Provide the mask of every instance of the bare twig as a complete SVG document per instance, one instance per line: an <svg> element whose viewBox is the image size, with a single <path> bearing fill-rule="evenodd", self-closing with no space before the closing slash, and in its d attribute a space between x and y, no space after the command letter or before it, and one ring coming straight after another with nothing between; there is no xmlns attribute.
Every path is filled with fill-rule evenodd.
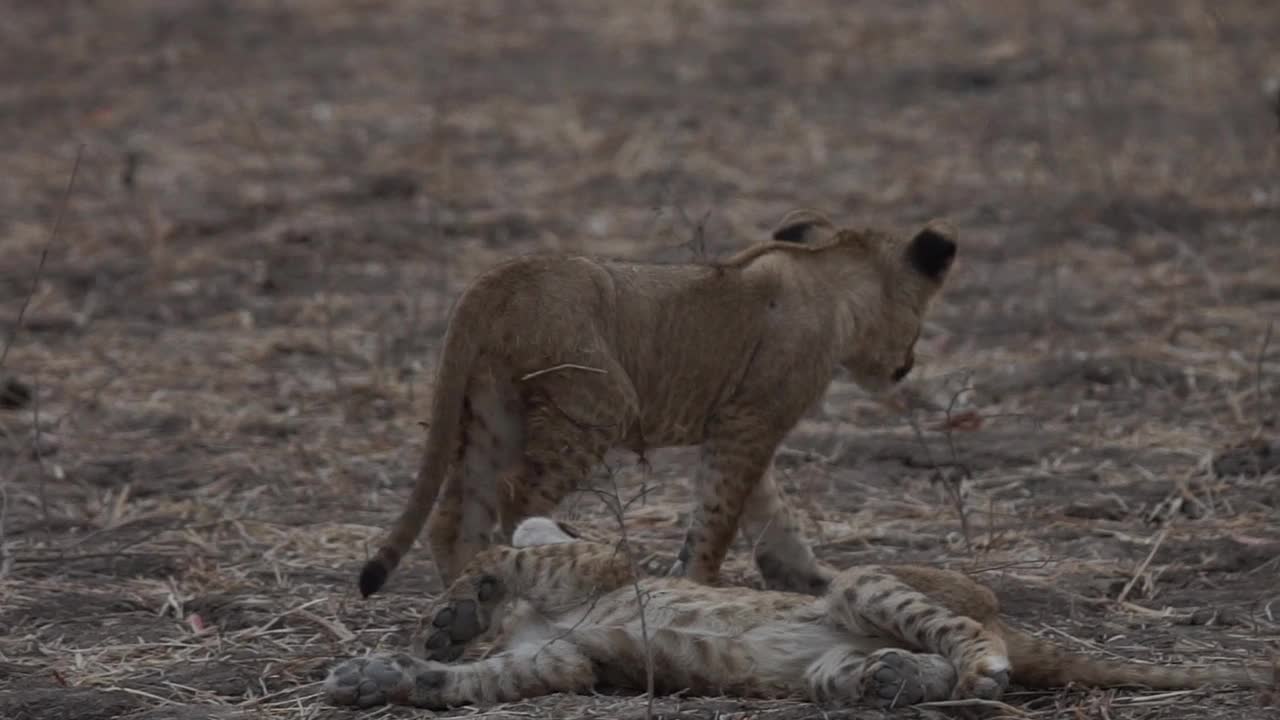
<svg viewBox="0 0 1280 720"><path fill-rule="evenodd" d="M266 140L256 114L242 100L239 95L230 91L226 96L234 108L246 122L246 126L249 132L251 141L272 174L278 176L280 175L276 154L271 146Z"/></svg>
<svg viewBox="0 0 1280 720"><path fill-rule="evenodd" d="M39 285L49 252L50 248L60 232L78 172L85 144L81 143L78 147L71 172L60 202L54 223L42 249L32 281L30 290L22 302L16 320L0 353L0 369L3 367L9 351L21 329L27 309Z"/></svg>
<svg viewBox="0 0 1280 720"><path fill-rule="evenodd" d="M978 567L966 570L967 574L974 575L1001 570L1012 569L1042 569L1048 567L1052 561L1047 558L1040 560L1034 560L1012 561L983 566Z"/></svg>
<svg viewBox="0 0 1280 720"><path fill-rule="evenodd" d="M971 532L964 501L961 485L965 479L972 478L973 473L960 459L958 449L953 436L953 424L952 413L960 397L965 393L974 389L967 385L954 393L945 410L945 418L943 430L951 456L951 462L945 465L951 472L944 471L944 466L936 461L912 409L907 410L907 420L916 438L924 449L927 460L933 470L933 479L941 483L951 500L959 521L967 550L971 553L975 552Z"/></svg>
<svg viewBox="0 0 1280 720"><path fill-rule="evenodd" d="M624 502L616 493L592 487L575 487L573 491L587 495L593 495L600 498L611 507L619 505L623 514L638 502L646 501L649 494L656 489L646 484L639 491Z"/></svg>
<svg viewBox="0 0 1280 720"><path fill-rule="evenodd" d="M953 431L954 427L953 412L961 396L973 391L973 387L967 384L954 393L944 411L945 416L944 433L955 466L962 468L967 477L972 475L971 471L960 461L957 447L955 443Z"/></svg>
<svg viewBox="0 0 1280 720"><path fill-rule="evenodd" d="M557 365L531 372L521 377L520 380L525 381L550 373L568 369L586 371L601 374L606 374L605 370L597 368L569 363L563 363Z"/></svg>
<svg viewBox="0 0 1280 720"><path fill-rule="evenodd" d="M321 272L321 288L325 315L324 328L327 367L336 393L342 394L343 388L337 363L333 329L334 322L332 306L332 288L330 284L335 240L331 239L324 251L323 264Z"/></svg>
<svg viewBox="0 0 1280 720"><path fill-rule="evenodd" d="M413 342L420 334L423 314L422 310L423 298L427 294L419 290L411 293L411 297L408 302L409 314L404 344L400 352L395 353L394 363L398 366L402 366L405 362L405 357ZM410 371L407 375L407 399L410 407L416 407L415 386L415 373ZM403 287L418 287L419 283L406 281L408 272L407 264L400 264L401 283ZM438 248L440 232L438 224L432 219L433 233L436 237L436 245ZM442 295L445 290L445 281L441 278L436 285L438 290ZM442 267L443 263L434 263L438 267Z"/></svg>
<svg viewBox="0 0 1280 720"><path fill-rule="evenodd" d="M701 260L706 259L706 224L712 211L709 207L698 220L694 221L688 214L683 205L677 205L680 215L687 225L691 226L692 232L690 239L686 244L692 251L696 259Z"/></svg>
<svg viewBox="0 0 1280 720"><path fill-rule="evenodd" d="M10 350L22 328L26 312L39 286L50 249L58 236L65 217L85 146L82 142L77 148L75 159L59 204L53 225L42 249L32 281L30 289L24 298L13 326L0 353L0 369L2 369ZM40 423L39 386L34 380L32 384L33 418L34 432L33 436L34 452L41 469L41 477L38 493L45 527L48 528L47 474L42 452L42 441ZM3 553L3 522L0 522L0 562L7 563L8 559ZM4 510L7 510L7 496Z"/></svg>
<svg viewBox="0 0 1280 720"><path fill-rule="evenodd" d="M49 513L47 491L47 483L48 473L42 447L43 442L40 419L40 389L37 375L33 374L32 379L32 403L33 445L32 450L41 472L38 493L44 527L47 534L49 526Z"/></svg>
<svg viewBox="0 0 1280 720"><path fill-rule="evenodd" d="M14 562L14 558L8 551L8 547L5 539L6 523L8 511L8 495L4 483L0 482L0 580L8 576Z"/></svg>
<svg viewBox="0 0 1280 720"><path fill-rule="evenodd" d="M1168 534L1169 529L1165 528L1159 534L1154 541L1148 554L1136 569L1132 577L1126 584L1116 599L1116 603L1123 603L1141 576L1150 564L1154 556L1161 546Z"/></svg>
<svg viewBox="0 0 1280 720"><path fill-rule="evenodd" d="M1276 129L1278 134L1280 134L1280 79L1274 79L1268 83L1267 90L1269 96L1269 100L1272 112L1276 119L1277 123Z"/></svg>
<svg viewBox="0 0 1280 720"><path fill-rule="evenodd" d="M133 552L110 551L105 552L74 554L61 554L44 557L26 556L16 556L12 558L12 563L16 564L31 565L68 563L89 560L96 560L109 559L114 560L126 558L156 558L160 554L152 552ZM193 553L188 552L181 555L172 555L172 557L190 559L194 557Z"/></svg>
<svg viewBox="0 0 1280 720"><path fill-rule="evenodd" d="M1254 435L1260 434L1266 421L1266 409L1267 405L1263 392L1263 370L1264 362L1272 337L1274 326L1274 321L1269 321L1256 359L1255 376L1255 402L1257 410L1257 427Z"/></svg>
<svg viewBox="0 0 1280 720"><path fill-rule="evenodd" d="M633 550L630 546L624 519L624 507L621 501L621 495L615 474L610 473L616 502L611 506L615 512L620 534L620 542L631 566L633 587L639 608L640 626L646 661L646 685L647 699L645 719L652 720L655 695L655 677L653 655L647 624L647 600L640 586L640 569Z"/></svg>
<svg viewBox="0 0 1280 720"><path fill-rule="evenodd" d="M120 378L125 376L127 372L123 366L108 354L96 348L91 350L95 359L110 368L113 372L88 390L88 398L84 398L84 393L78 393L71 401L63 412L52 419L50 425L54 431L58 431L72 415L86 405L97 403L106 388Z"/></svg>
<svg viewBox="0 0 1280 720"><path fill-rule="evenodd" d="M991 711L1001 711L1001 717L1028 718L1032 716L1016 707L999 701L976 698L964 699L922 702L912 706L916 708L950 708L963 709L970 708Z"/></svg>

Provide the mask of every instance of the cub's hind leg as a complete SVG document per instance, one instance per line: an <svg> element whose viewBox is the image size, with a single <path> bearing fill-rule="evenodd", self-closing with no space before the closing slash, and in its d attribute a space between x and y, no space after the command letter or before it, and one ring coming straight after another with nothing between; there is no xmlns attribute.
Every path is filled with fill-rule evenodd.
<svg viewBox="0 0 1280 720"><path fill-rule="evenodd" d="M440 494L428 518L426 532L432 555L444 585L450 585L474 555L489 545L498 518L500 499L500 478L516 466L524 446L524 425L519 400L511 389L492 378L474 380L464 403L460 446Z"/></svg>
<svg viewBox="0 0 1280 720"><path fill-rule="evenodd" d="M957 678L953 698L997 698L1008 684L1010 665L1004 640L975 618L950 608L975 608L974 613L981 611L983 597L966 587L957 587L950 583L951 575L957 575L974 588L981 587L954 573L931 576L908 573L910 582L895 575L892 568L866 566L843 571L835 578L826 597L828 617L835 624L858 634L868 634L904 643L906 647L940 655L954 664ZM937 587L938 595L922 593L917 587L929 589Z"/></svg>
<svg viewBox="0 0 1280 720"><path fill-rule="evenodd" d="M331 669L324 683L325 693L334 704L364 707L386 704L406 705L434 709L442 709L464 705L486 705L523 699L558 692L580 692L590 690L596 681L592 662L570 640L553 639L526 644L481 661L452 665L417 658L405 653L379 654L346 660Z"/></svg>
<svg viewBox="0 0 1280 720"><path fill-rule="evenodd" d="M528 415L528 436L519 469L510 479L502 495L501 519L504 536L508 538L521 521L530 517L553 514L564 498L574 491L585 488L595 467L600 464L619 435L615 425L593 425L575 420L556 407L541 403Z"/></svg>
<svg viewBox="0 0 1280 720"><path fill-rule="evenodd" d="M629 380L615 364L600 356L592 369L569 368L532 379L522 388L526 411L525 420L526 438L520 465L502 494L501 518L504 537L509 538L516 525L526 518L551 515L567 495L588 485L592 471L602 463L608 450L621 441L636 416L637 400Z"/></svg>

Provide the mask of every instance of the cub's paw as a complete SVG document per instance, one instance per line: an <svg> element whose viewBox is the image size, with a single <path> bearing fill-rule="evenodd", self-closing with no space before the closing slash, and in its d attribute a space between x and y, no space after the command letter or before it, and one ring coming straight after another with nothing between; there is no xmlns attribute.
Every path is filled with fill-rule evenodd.
<svg viewBox="0 0 1280 720"><path fill-rule="evenodd" d="M428 627L414 639L414 649L420 655L430 660L449 662L459 658L471 642L488 631L492 623L495 609L501 600L501 585L496 577L486 575L475 579L466 593L451 591L436 610Z"/></svg>
<svg viewBox="0 0 1280 720"><path fill-rule="evenodd" d="M990 656L961 674L952 693L952 699L976 699L998 700L1010 683L1010 665L1007 659L1001 656Z"/></svg>
<svg viewBox="0 0 1280 720"><path fill-rule="evenodd" d="M925 701L928 696L928 685L914 656L905 652L885 651L870 659L863 672L860 691L863 701L882 709L910 706Z"/></svg>
<svg viewBox="0 0 1280 720"><path fill-rule="evenodd" d="M762 552L756 556L757 566L766 589L793 592L818 596L826 593L834 576L832 572L817 565L789 564L770 554Z"/></svg>
<svg viewBox="0 0 1280 720"><path fill-rule="evenodd" d="M324 691L334 705L354 705L358 707L368 707L406 700L408 689L413 686L407 671L413 666L412 657L405 655L371 655L341 662L331 670L324 683Z"/></svg>

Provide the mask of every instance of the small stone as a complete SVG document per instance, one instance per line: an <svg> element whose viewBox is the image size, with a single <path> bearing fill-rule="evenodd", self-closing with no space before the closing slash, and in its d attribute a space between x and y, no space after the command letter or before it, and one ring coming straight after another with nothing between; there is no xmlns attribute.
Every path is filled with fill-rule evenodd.
<svg viewBox="0 0 1280 720"><path fill-rule="evenodd" d="M1186 619L1186 625L1231 627L1245 624L1241 613L1232 608L1218 608L1206 607L1195 611Z"/></svg>
<svg viewBox="0 0 1280 720"><path fill-rule="evenodd" d="M1222 477L1240 476L1257 477L1280 471L1280 443L1272 442L1262 438L1257 438L1222 450L1214 458L1212 464L1215 475Z"/></svg>
<svg viewBox="0 0 1280 720"><path fill-rule="evenodd" d="M1088 500L1075 502L1063 509L1063 514L1068 517L1092 520L1122 520L1128 517L1128 513L1121 503L1113 499L1104 499L1100 500Z"/></svg>
<svg viewBox="0 0 1280 720"><path fill-rule="evenodd" d="M55 455L58 451L60 447L60 441L57 435L47 432L42 432L38 434L31 433L31 452L33 459L46 458Z"/></svg>
<svg viewBox="0 0 1280 720"><path fill-rule="evenodd" d="M13 410L25 408L30 404L33 398L33 391L30 386L16 378L9 377L0 380L0 409Z"/></svg>

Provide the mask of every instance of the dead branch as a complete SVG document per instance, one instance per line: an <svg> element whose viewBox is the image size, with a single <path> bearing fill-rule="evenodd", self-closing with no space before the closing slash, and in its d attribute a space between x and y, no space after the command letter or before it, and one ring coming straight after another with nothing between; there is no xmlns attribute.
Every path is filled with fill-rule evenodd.
<svg viewBox="0 0 1280 720"><path fill-rule="evenodd" d="M611 472L610 477L614 491L614 498L619 501L610 507L615 508L616 518L620 533L620 542L631 566L633 587L639 609L640 625L646 660L646 686L647 699L645 719L652 720L655 694L655 680L653 654L647 623L647 599L640 587L640 568L629 542L624 517L624 507L620 501L621 495L616 476Z"/></svg>
<svg viewBox="0 0 1280 720"><path fill-rule="evenodd" d="M4 483L0 483L0 579L7 577L14 563L14 558L8 551L8 546L5 540L6 530L6 523L8 511L8 495Z"/></svg>
<svg viewBox="0 0 1280 720"><path fill-rule="evenodd" d="M1154 541L1148 554L1135 570L1133 575L1123 588L1116 600L1117 603L1123 603L1143 573L1144 573L1167 536L1170 529L1165 528L1158 535Z"/></svg>
<svg viewBox="0 0 1280 720"><path fill-rule="evenodd" d="M967 549L971 554L975 551L961 487L962 482L973 477L973 473L961 460L953 435L953 423L952 414L956 404L964 393L973 391L972 386L966 385L954 393L945 410L945 420L942 428L951 456L951 462L944 465L936 461L912 409L907 410L907 421L926 454L926 458L933 471L932 479L941 483L952 503L960 524Z"/></svg>
<svg viewBox="0 0 1280 720"><path fill-rule="evenodd" d="M564 363L531 372L519 378L523 382L547 374L554 372L570 369L602 374L606 374L605 370L597 368L569 363Z"/></svg>
<svg viewBox="0 0 1280 720"><path fill-rule="evenodd" d="M81 143L78 147L70 174L59 204L54 223L43 247L32 279L31 286L20 307L16 320L0 353L0 370L4 367L7 356L23 325L25 314L34 295L38 288L51 246L60 232L80 165L85 144Z"/></svg>
<svg viewBox="0 0 1280 720"><path fill-rule="evenodd" d="M322 257L321 280L322 301L324 309L324 332L326 348L325 355L326 363L335 392L340 395L343 389L337 362L334 338L334 315L332 307L332 289L331 285L334 248L336 240L330 239Z"/></svg>
<svg viewBox="0 0 1280 720"><path fill-rule="evenodd" d="M1257 410L1257 427L1255 431L1255 437L1261 434L1262 429L1266 422L1267 405L1263 391L1263 380L1264 362L1272 337L1274 326L1274 321L1269 321L1256 359L1255 374L1255 403Z"/></svg>
<svg viewBox="0 0 1280 720"><path fill-rule="evenodd" d="M32 379L32 395L33 453L40 468L40 480L38 488L38 494L42 517L46 531L49 526L49 512L47 490L48 471L43 452L43 442L40 419L40 389L37 375L33 374Z"/></svg>

